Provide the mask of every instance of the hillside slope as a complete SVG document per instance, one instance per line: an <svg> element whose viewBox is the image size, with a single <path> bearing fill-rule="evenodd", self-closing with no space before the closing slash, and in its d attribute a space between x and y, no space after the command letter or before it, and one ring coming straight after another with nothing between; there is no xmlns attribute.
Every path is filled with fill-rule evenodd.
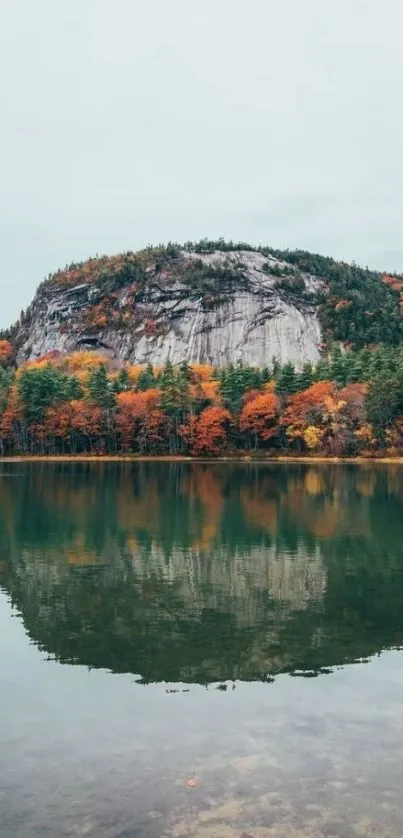
<svg viewBox="0 0 403 838"><path fill-rule="evenodd" d="M78 265L74 264L50 277L41 284L31 305L10 332L18 363L39 357L53 350L68 352L85 348L100 349L123 361L161 365L168 360L175 364L184 361L224 366L238 361L264 367L275 356L282 362L292 361L299 368L307 360L316 362L326 344L335 340L350 345L360 346L382 342L398 345L403 337L400 294L401 280L300 251L278 251L228 243L203 241L196 245L159 247L112 257L99 257Z"/></svg>

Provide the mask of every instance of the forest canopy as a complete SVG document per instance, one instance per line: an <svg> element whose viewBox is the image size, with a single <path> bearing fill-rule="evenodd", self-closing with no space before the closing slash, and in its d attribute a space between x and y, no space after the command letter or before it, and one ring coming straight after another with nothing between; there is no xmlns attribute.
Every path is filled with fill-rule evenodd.
<svg viewBox="0 0 403 838"><path fill-rule="evenodd" d="M380 449L396 455L403 449L403 348L382 347L343 352L338 347L314 366L307 362L300 372L290 363L281 365L274 360L268 367L261 369L240 364L219 369L206 365L166 364L162 368L114 363L100 353L85 351L64 355L53 353L14 369L7 351L0 352L0 450L3 455L24 454L148 454L188 455L205 457L255 451L342 455L373 454Z"/></svg>

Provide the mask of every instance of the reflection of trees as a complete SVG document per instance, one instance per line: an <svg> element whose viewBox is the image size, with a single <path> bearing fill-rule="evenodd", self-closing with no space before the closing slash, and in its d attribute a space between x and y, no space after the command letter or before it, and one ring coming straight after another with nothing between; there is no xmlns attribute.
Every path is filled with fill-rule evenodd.
<svg viewBox="0 0 403 838"><path fill-rule="evenodd" d="M257 679L279 671L318 669L363 657L402 642L403 569L401 500L403 496L403 470L367 466L264 466L221 464L99 464L20 465L20 476L0 479L0 580L22 613L28 633L41 647L60 659L136 673L146 680L216 681L233 678Z"/></svg>

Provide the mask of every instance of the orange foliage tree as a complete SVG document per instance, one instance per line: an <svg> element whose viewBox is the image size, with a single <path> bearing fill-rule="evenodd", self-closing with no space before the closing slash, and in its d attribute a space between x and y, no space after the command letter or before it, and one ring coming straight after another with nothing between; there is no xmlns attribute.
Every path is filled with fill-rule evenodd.
<svg viewBox="0 0 403 838"><path fill-rule="evenodd" d="M253 439L256 448L259 441L265 442L273 438L278 434L279 428L280 400L274 392L267 392L263 393L254 393L250 399L247 394L239 419L239 427L241 432L246 432Z"/></svg>
<svg viewBox="0 0 403 838"><path fill-rule="evenodd" d="M12 363L14 356L14 351L13 347L9 341L5 340L0 340L0 367L4 367L8 366Z"/></svg>
<svg viewBox="0 0 403 838"><path fill-rule="evenodd" d="M289 398L281 419L281 423L285 428L287 437L291 440L304 441L304 436L309 427L312 440L314 437L314 429L324 430L324 426L328 424L330 410L334 402L336 387L334 383L329 381L321 381L312 385L304 391L296 393ZM316 434L316 438L322 440L323 434Z"/></svg>
<svg viewBox="0 0 403 838"><path fill-rule="evenodd" d="M23 409L16 382L10 388L6 405L3 413L1 430L2 440L6 441L10 447L14 447L18 450L27 453L27 435L23 420Z"/></svg>
<svg viewBox="0 0 403 838"><path fill-rule="evenodd" d="M148 427L150 427L150 414L156 410L160 397L160 391L156 388L144 391L126 391L122 392L117 395L117 408L115 418L115 425L119 440L122 448L130 449L139 440L140 432L145 421L147 420ZM158 417L154 417L154 423Z"/></svg>
<svg viewBox="0 0 403 838"><path fill-rule="evenodd" d="M85 399L75 400L70 402L71 412L71 426L72 430L83 437L86 446L90 451L99 450L102 446L100 439L101 435L102 415L101 407Z"/></svg>
<svg viewBox="0 0 403 838"><path fill-rule="evenodd" d="M320 381L305 390L290 397L280 421L285 428L287 437L293 441L302 442L308 450L322 449L332 454L353 453L365 436L361 432L365 422L365 400L366 386L362 384L350 384L339 390L333 381Z"/></svg>
<svg viewBox="0 0 403 838"><path fill-rule="evenodd" d="M228 435L231 422L231 415L228 410L218 406L211 406L204 409L199 416L191 415L187 423L181 426L180 433L185 442L190 453L196 456L204 455L209 456L216 456L224 451L228 443Z"/></svg>
<svg viewBox="0 0 403 838"><path fill-rule="evenodd" d="M172 421L163 411L158 408L145 411L140 427L139 434L139 448L144 453L163 453L169 444L169 438L172 431Z"/></svg>
<svg viewBox="0 0 403 838"><path fill-rule="evenodd" d="M131 365L89 350L68 354L52 351L13 370L13 348L8 341L0 340L0 452L5 453L115 453L119 451L137 451L145 453L188 453L198 456L217 456L231 446L239 450L266 445L272 441L312 452L319 451L332 455L351 454L372 449L381 443L398 452L403 447L403 348L390 353L378 348L363 354L337 353L300 375L293 371L293 387L283 387L287 365L272 372L239 365L217 370L206 364L166 364L160 369L150 365ZM309 382L322 375L335 380L320 380L308 387ZM341 383L358 380L368 383Z"/></svg>
<svg viewBox="0 0 403 838"><path fill-rule="evenodd" d="M60 448L64 454L66 445L73 453L76 447L72 444L73 418L74 413L73 408L70 402L63 402L55 407L47 408L42 425L42 432L52 445L54 451Z"/></svg>

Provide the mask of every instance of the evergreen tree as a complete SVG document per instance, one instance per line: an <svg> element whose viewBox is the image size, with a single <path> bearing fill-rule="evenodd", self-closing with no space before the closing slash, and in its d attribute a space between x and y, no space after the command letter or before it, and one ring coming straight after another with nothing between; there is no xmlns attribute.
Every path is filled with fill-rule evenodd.
<svg viewBox="0 0 403 838"><path fill-rule="evenodd" d="M172 363L168 360L165 364L160 373L158 377L158 385L161 389L165 389L171 386L174 382L175 374L174 369Z"/></svg>
<svg viewBox="0 0 403 838"><path fill-rule="evenodd" d="M89 376L87 385L90 398L104 410L108 410L112 408L115 402L115 399L112 387L108 377L105 365L102 363L92 371Z"/></svg>
<svg viewBox="0 0 403 838"><path fill-rule="evenodd" d="M169 361L165 366L158 381L159 386L161 390L161 408L171 421L170 425L172 429L170 437L170 452L175 453L182 448L182 439L179 432L180 428L187 419L187 415L190 409L190 392L189 388L190 380L187 369L184 376L182 367L175 371Z"/></svg>
<svg viewBox="0 0 403 838"><path fill-rule="evenodd" d="M293 393L298 389L298 378L297 378L294 365L290 361L280 368L276 378L276 391L279 395L284 397Z"/></svg>
<svg viewBox="0 0 403 838"><path fill-rule="evenodd" d="M304 390L311 386L314 380L314 376L313 367L311 362L306 362L303 366L301 373L297 376L298 390Z"/></svg>
<svg viewBox="0 0 403 838"><path fill-rule="evenodd" d="M188 382L190 382L192 375L191 369L189 365L185 360L180 366L179 370L179 374L182 379Z"/></svg>
<svg viewBox="0 0 403 838"><path fill-rule="evenodd" d="M247 366L245 367L239 363L235 367L232 365L220 372L220 391L223 403L227 409L237 414L242 408L244 394L247 390L260 388L262 381L260 370Z"/></svg>
<svg viewBox="0 0 403 838"><path fill-rule="evenodd" d="M18 390L24 410L24 415L28 424L37 423L42 421L47 408L54 407L59 403L73 397L80 392L80 386L78 380L74 377L70 378L51 364L25 369L18 376Z"/></svg>
<svg viewBox="0 0 403 838"><path fill-rule="evenodd" d="M129 375L126 369L123 368L116 377L113 388L115 393L125 392L131 389L131 384Z"/></svg>
<svg viewBox="0 0 403 838"><path fill-rule="evenodd" d="M347 359L346 365L347 375L347 382L350 383L364 382L366 379L366 373L367 371L362 357L362 353L358 352L357 354L353 353L349 353Z"/></svg>
<svg viewBox="0 0 403 838"><path fill-rule="evenodd" d="M279 374L281 367L281 365L279 361L276 356L272 356L272 368L271 377L276 380Z"/></svg>
<svg viewBox="0 0 403 838"><path fill-rule="evenodd" d="M314 375L315 381L324 381L329 380L331 375L330 370L329 364L327 360L320 360L317 364L314 371Z"/></svg>
<svg viewBox="0 0 403 838"><path fill-rule="evenodd" d="M369 385L366 400L366 405L367 417L374 429L378 441L381 445L385 443L385 432L391 427L392 423L402 408L403 394L396 379L390 379L379 377L372 380Z"/></svg>
<svg viewBox="0 0 403 838"><path fill-rule="evenodd" d="M145 391L151 389L156 386L156 381L152 365L147 363L146 369L142 370L138 378L137 382L137 386L140 391Z"/></svg>
<svg viewBox="0 0 403 838"><path fill-rule="evenodd" d="M266 366L262 369L261 374L262 385L263 384L268 383L271 379L271 375L268 367Z"/></svg>
<svg viewBox="0 0 403 838"><path fill-rule="evenodd" d="M344 387L347 382L347 372L345 358L339 346L335 346L332 350L329 363L330 379L336 382L339 387Z"/></svg>

